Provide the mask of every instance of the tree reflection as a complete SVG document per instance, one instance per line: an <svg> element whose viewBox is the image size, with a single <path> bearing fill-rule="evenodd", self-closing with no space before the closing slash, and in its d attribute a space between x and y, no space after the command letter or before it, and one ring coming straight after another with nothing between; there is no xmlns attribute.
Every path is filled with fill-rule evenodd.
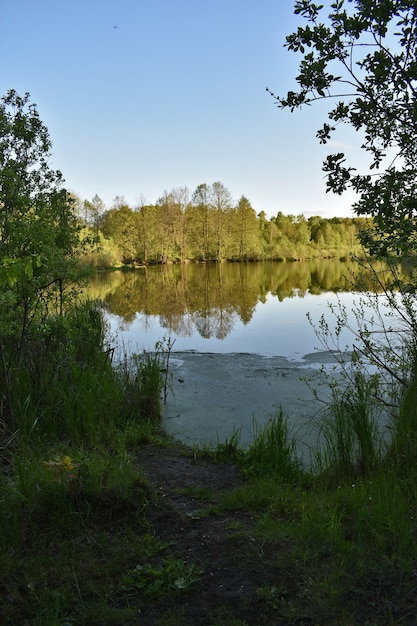
<svg viewBox="0 0 417 626"><path fill-rule="evenodd" d="M193 317L195 327L200 335L204 338L208 339L215 336L218 339L223 339L228 336L233 328L236 321L239 321L239 317L238 312L220 308L214 308L211 310L206 312L206 315L196 314Z"/></svg>
<svg viewBox="0 0 417 626"><path fill-rule="evenodd" d="M191 316L187 313L183 314L168 314L164 313L159 316L159 321L162 328L166 328L170 332L172 332L179 336L185 337L192 336L194 331L193 326L193 320Z"/></svg>
<svg viewBox="0 0 417 626"><path fill-rule="evenodd" d="M345 263L338 261L312 261L299 263L224 263L159 266L138 269L129 273L119 272L94 276L90 284L87 295L101 299L109 312L122 318L124 323L130 324L138 313L149 318L157 316L162 327L182 337L190 336L196 331L204 338L214 337L221 339L227 337L237 322L246 324L251 320L258 302L263 302L271 295L282 301L288 298L301 298L308 294L318 294L328 292L377 290L375 283L375 269L382 277L387 267L380 263L370 271L356 263Z"/></svg>

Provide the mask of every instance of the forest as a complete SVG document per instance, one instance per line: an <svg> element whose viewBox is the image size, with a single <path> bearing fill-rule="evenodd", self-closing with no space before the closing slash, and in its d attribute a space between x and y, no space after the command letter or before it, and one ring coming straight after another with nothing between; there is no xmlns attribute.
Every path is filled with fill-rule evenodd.
<svg viewBox="0 0 417 626"><path fill-rule="evenodd" d="M280 211L269 219L263 211L257 213L248 198L243 195L235 202L226 186L219 181L212 184L200 184L192 194L186 187L173 188L170 192L165 191L153 206L142 203L132 208L120 195L115 198L110 208L106 207L98 195L91 200L74 199L77 214L87 229L93 231L98 245L83 258L92 266L101 268L122 264L142 264L215 261L302 260L346 257L352 254L360 254L361 248L357 237L358 233L370 227L371 223L367 217L342 217L324 218L319 216L285 215Z"/></svg>

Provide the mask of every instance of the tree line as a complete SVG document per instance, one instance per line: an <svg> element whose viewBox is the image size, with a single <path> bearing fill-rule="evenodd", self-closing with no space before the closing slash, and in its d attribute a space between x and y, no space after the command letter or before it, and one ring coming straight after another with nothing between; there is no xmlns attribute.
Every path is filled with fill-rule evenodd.
<svg viewBox="0 0 417 626"><path fill-rule="evenodd" d="M269 219L263 211L257 214L248 198L243 195L235 202L226 186L219 181L209 185L205 183L198 185L192 194L187 187L178 187L164 192L154 204L140 203L132 208L120 195L116 197L111 207L107 209L97 194L92 200L77 201L78 212L86 226L94 230L100 242L99 251L89 253L89 263L98 266L107 266L119 263L132 264L145 264L193 261L217 261L298 260L341 257L360 253L358 233L369 226L367 218L325 218L318 216L307 218L303 215L284 215L281 211Z"/></svg>

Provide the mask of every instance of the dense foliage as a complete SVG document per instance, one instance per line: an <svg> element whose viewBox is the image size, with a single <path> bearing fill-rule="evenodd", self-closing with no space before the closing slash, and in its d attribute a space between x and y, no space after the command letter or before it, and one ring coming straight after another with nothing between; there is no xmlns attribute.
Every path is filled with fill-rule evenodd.
<svg viewBox="0 0 417 626"><path fill-rule="evenodd" d="M0 326L0 379L1 407L0 419L13 426L17 398L22 401L19 385L23 367L28 375L36 376L38 359L45 350L51 322L56 315L63 316L67 287L73 283L78 273L77 258L83 244L80 234L80 223L74 212L70 197L64 187L61 173L50 168L51 143L47 129L40 119L36 108L29 100L29 93L22 97L11 89L0 101L0 304L2 311Z"/></svg>
<svg viewBox="0 0 417 626"><path fill-rule="evenodd" d="M278 106L293 109L328 99L333 104L325 122L317 134L321 143L328 143L341 123L356 130L368 163L364 166L348 162L343 152L331 153L324 162L328 190L340 195L349 188L359 195L353 208L357 215L373 216L373 228L361 232L362 240L371 253L383 256L394 253L405 255L417 252L416 226L417 206L417 149L416 145L417 121L417 8L414 0L381 0L377 2L337 0L318 5L310 0L296 0L294 12L305 19L305 23L287 38L287 49L302 55L297 80L297 91L289 91L285 97L276 96Z"/></svg>
<svg viewBox="0 0 417 626"><path fill-rule="evenodd" d="M25 274L29 275L33 298L38 297L40 290L53 287L70 272L71 260L79 247L79 224L69 196L63 184L62 173L51 169L48 162L51 155L51 143L47 129L40 119L36 108L29 100L29 93L22 97L11 89L0 101L0 258L3 282L16 283L17 279L23 280ZM29 283L25 282L25 290L29 290Z"/></svg>
<svg viewBox="0 0 417 626"><path fill-rule="evenodd" d="M143 205L132 208L121 198L116 198L112 207L106 210L99 198L95 196L95 206L101 206L100 212L91 218L88 209L94 204L87 201L80 205L79 214L91 229L94 224L100 238L100 251L89 255L88 261L97 266L110 266L121 262L146 264L165 262L201 261L296 260L347 256L360 253L360 246L357 238L359 231L367 227L367 220L363 218L324 218L317 216L307 219L302 215L284 215L281 211L269 220L263 211L257 215L249 200L244 195L234 204L228 189L221 183L217 182L212 185L200 184L191 196L187 188L176 188L169 192L165 192L155 205Z"/></svg>

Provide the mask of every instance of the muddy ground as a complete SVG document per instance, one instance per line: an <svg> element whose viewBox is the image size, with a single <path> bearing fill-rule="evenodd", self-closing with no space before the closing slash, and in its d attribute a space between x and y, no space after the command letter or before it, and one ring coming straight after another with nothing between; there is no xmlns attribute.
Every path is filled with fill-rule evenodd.
<svg viewBox="0 0 417 626"><path fill-rule="evenodd" d="M239 432L240 444L244 447L253 440L254 429L260 427L282 410L288 422L289 428L299 443L299 452L307 460L311 449L317 443L317 432L314 428L314 419L321 406L315 394L323 400L329 397L328 379L320 373L320 367L325 364L331 377L334 358L329 352L319 352L303 356L299 361L292 361L284 357L265 357L254 354L221 354L190 352L178 352L171 355L166 402L163 407L163 426L167 433L188 445L216 444L231 438L235 432Z"/></svg>

